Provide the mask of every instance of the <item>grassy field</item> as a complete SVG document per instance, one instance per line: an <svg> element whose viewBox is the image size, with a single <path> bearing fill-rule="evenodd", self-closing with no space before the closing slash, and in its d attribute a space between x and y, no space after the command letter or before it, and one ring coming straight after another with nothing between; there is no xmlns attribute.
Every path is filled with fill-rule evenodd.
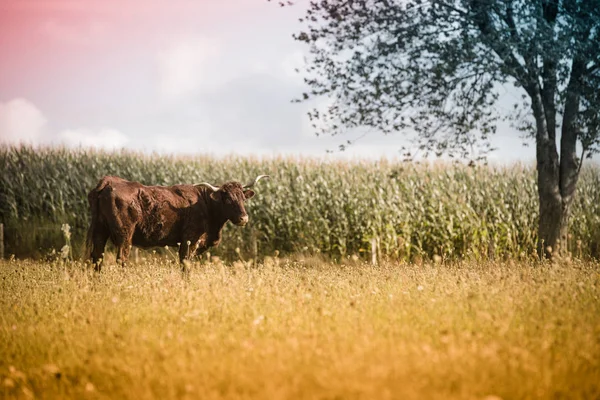
<svg viewBox="0 0 600 400"><path fill-rule="evenodd" d="M81 265L44 264L31 261L0 261L0 398L57 398L140 399L149 398L254 399L453 399L600 398L600 268L597 263L566 261L552 264L471 262L444 265L390 263L374 267L352 260L336 265L313 259L268 259L260 265L210 263L194 265L188 279L184 279L174 263L146 259L123 270L109 263L100 276L83 270Z"/></svg>

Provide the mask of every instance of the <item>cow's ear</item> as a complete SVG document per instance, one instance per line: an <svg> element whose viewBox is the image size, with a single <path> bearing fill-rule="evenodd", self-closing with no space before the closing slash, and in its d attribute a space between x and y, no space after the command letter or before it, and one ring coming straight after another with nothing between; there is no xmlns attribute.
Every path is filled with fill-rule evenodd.
<svg viewBox="0 0 600 400"><path fill-rule="evenodd" d="M216 201L221 201L221 191L219 190L212 192L210 195L211 198Z"/></svg>
<svg viewBox="0 0 600 400"><path fill-rule="evenodd" d="M244 191L244 193L245 199L249 199L253 197L255 194L255 192L251 190L248 190Z"/></svg>

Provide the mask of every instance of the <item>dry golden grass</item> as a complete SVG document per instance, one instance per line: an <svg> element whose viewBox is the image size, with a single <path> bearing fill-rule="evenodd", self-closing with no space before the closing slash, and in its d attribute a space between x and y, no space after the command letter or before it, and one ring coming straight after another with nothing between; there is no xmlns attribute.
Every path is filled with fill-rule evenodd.
<svg viewBox="0 0 600 400"><path fill-rule="evenodd" d="M600 267L596 264L575 261L558 265L537 265L521 263L462 263L450 265L413 265L387 264L377 267L351 262L340 265L311 260L270 260L260 266L210 264L194 266L189 279L183 279L176 264L148 261L123 269L110 265L97 277L78 266L19 261L0 262L0 398L67 398L134 399L158 398L245 399L449 399L600 398Z"/></svg>

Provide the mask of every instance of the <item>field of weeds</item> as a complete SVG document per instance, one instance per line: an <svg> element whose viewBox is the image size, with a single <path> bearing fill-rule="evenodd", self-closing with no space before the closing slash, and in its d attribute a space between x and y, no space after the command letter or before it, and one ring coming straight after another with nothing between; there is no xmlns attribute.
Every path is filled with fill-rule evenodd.
<svg viewBox="0 0 600 400"><path fill-rule="evenodd" d="M378 256L395 260L410 261L440 256L446 260L467 258L524 259L537 251L538 204L535 168L522 165L499 167L471 167L441 163L419 165L385 160L334 161L315 158L257 158L236 156L223 158L203 156L185 157L150 155L122 152L0 146L0 220L5 226L6 254L43 259L51 248L59 249L65 244L61 232L61 224L69 224L73 230L72 244L74 256L80 255L90 216L87 194L103 175L115 175L150 185L167 185L207 181L217 185L231 179L246 182L261 174L270 174L256 188L257 195L246 203L251 222L243 229L227 224L224 230L224 239L219 248L210 250L228 260L255 258L273 254L318 253L337 259L355 255L367 260L371 253L371 241L376 240ZM589 163L582 170L572 208L567 249L579 258L591 257L600 258L600 166Z"/></svg>
<svg viewBox="0 0 600 400"><path fill-rule="evenodd" d="M443 265L390 263L375 267L353 260L334 265L315 259L269 259L259 265L208 263L194 265L188 279L182 277L178 265L164 261L147 260L124 269L109 263L99 276L84 270L80 264L41 263L30 261L0 261L0 398L72 398L125 399L168 398L309 399L449 399L600 398L600 269L598 264L576 261L551 264L471 262Z"/></svg>

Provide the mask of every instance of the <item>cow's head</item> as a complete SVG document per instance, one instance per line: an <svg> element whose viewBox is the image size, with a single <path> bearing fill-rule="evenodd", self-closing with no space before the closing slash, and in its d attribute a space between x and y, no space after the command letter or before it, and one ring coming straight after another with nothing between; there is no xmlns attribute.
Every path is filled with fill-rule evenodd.
<svg viewBox="0 0 600 400"><path fill-rule="evenodd" d="M210 197L214 202L216 202L222 211L224 218L239 226L243 226L247 224L248 220L248 216L243 203L254 196L255 192L249 188L253 186L262 178L268 177L268 175L259 175L255 180L243 185L238 182L227 182L220 187L216 187L206 182L194 185L198 187L206 187L211 190Z"/></svg>

